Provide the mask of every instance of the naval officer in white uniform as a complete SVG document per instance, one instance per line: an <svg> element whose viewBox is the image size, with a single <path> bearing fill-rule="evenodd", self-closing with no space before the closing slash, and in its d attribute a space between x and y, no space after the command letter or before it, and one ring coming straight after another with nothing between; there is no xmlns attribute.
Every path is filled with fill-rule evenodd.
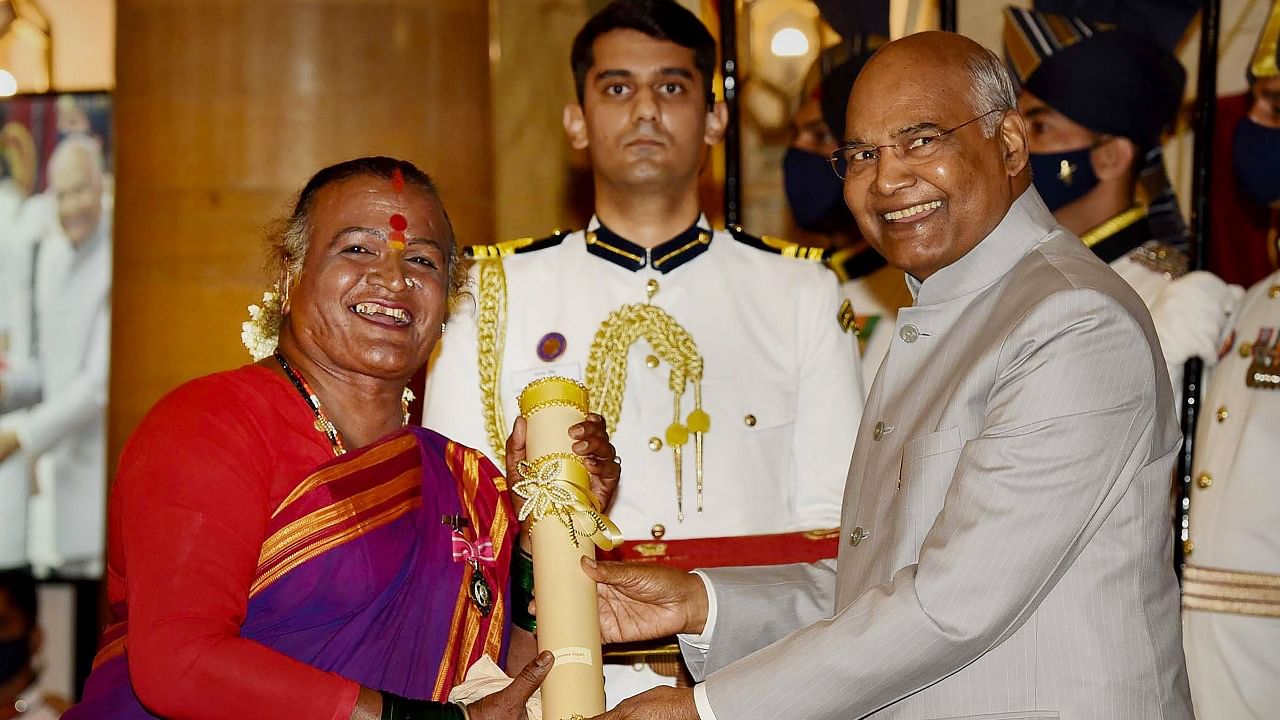
<svg viewBox="0 0 1280 720"><path fill-rule="evenodd" d="M1197 430L1189 536L1184 577L1184 642L1196 716L1202 720L1258 720L1275 717L1280 707L1280 538L1280 346L1280 273L1274 273L1249 290L1208 386Z"/></svg>
<svg viewBox="0 0 1280 720"><path fill-rule="evenodd" d="M1194 356L1211 366L1231 311L1244 291L1205 271L1188 272L1188 257L1176 247L1185 243L1185 229L1162 162L1161 135L1176 120L1187 75L1172 51L1163 45L1155 28L1121 27L1012 7L1005 9L1006 56L1022 87L1018 100L1019 111L1026 118L1033 182L1058 222L1074 233L1134 289L1151 312L1176 396L1181 396L1183 365Z"/></svg>
<svg viewBox="0 0 1280 720"><path fill-rule="evenodd" d="M476 249L470 294L455 308L428 375L424 424L496 458L518 412L515 398L528 381L553 373L589 381L596 411L604 415L627 472L609 514L628 539L720 537L836 527L840 516L841 494L863 398L854 335L841 327L836 277L820 263L821 252L711 227L700 211L696 183L709 146L721 140L726 108L712 101L715 43L697 18L674 2L637 3L613 2L586 24L575 42L572 56L580 101L565 108L564 124L572 146L589 151L594 171L596 213L585 231ZM611 702L653 685L653 679L628 667L608 666L606 686Z"/></svg>

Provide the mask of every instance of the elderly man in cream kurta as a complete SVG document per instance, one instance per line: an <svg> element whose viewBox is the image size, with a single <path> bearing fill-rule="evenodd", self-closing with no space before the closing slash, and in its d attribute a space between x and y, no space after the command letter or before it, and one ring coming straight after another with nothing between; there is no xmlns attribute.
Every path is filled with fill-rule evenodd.
<svg viewBox="0 0 1280 720"><path fill-rule="evenodd" d="M56 566L65 573L94 577L100 574L105 530L106 453L105 422L110 323L111 247L109 201L104 195L102 155L97 141L76 134L61 141L49 160L50 190L57 215L42 237L28 247L29 257L22 262L30 292L19 312L31 319L25 339L34 350L30 357L0 370L0 466L0 475L11 492L14 464L34 461L40 471L42 492L33 505L30 554L37 568Z"/></svg>
<svg viewBox="0 0 1280 720"><path fill-rule="evenodd" d="M1189 720L1192 716L1178 621L1178 592L1171 561L1169 478L1180 439L1167 371L1147 309L1127 284L1055 221L1029 182L1025 127L999 59L971 41L948 33L924 33L886 45L858 78L850 105L845 197L872 245L913 278L914 306L898 312L895 338L868 398L844 495L841 550L835 563L701 571L701 577L643 565L587 564L586 571L602 583L602 629L610 640L678 630L699 683L693 690L658 688L620 704L607 719L926 718L1145 720Z"/></svg>

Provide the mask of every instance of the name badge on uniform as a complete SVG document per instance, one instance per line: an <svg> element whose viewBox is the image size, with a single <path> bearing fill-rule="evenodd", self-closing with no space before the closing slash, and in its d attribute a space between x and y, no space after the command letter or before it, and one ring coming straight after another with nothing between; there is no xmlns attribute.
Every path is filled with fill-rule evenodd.
<svg viewBox="0 0 1280 720"><path fill-rule="evenodd" d="M557 376L583 381L581 362L564 362L560 363L548 364L526 369L513 371L507 374L507 387L517 393L532 381L546 377Z"/></svg>

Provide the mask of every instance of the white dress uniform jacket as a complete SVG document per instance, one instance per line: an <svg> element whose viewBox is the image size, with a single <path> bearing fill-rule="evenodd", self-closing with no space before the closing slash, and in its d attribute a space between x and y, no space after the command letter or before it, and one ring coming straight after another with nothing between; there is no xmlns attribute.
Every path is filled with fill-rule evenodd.
<svg viewBox="0 0 1280 720"><path fill-rule="evenodd" d="M705 439L704 511L696 511L693 440L683 450L684 521L678 520L673 455L664 434L673 417L673 391L668 387L669 368L643 338L630 347L621 413L612 441L626 468L610 516L628 539L649 539L654 526L662 526L667 539L763 534L836 527L842 491L863 396L853 335L839 329L836 277L821 264L750 246L721 229L692 245L679 238L650 252L617 239L609 244L623 255L597 245L590 251L581 230L548 247L475 263L470 293L476 298L480 265L501 262L507 287L506 327L496 388L481 388L477 342L477 302L464 302L453 314L428 371L423 425L496 458L494 443L503 443L518 412L516 397L529 381L551 373L584 380L590 346L602 322L622 305L646 303L647 288L657 288L651 302L667 311L692 337L705 361L702 404L712 421ZM503 421L497 437L486 431L485 407L498 397ZM563 354L538 353L552 332L563 336ZM692 389L684 392L682 416L693 409ZM696 227L709 228L704 217Z"/></svg>
<svg viewBox="0 0 1280 720"><path fill-rule="evenodd" d="M1280 469L1280 388L1249 387L1246 382L1259 332L1269 328L1271 344L1280 330L1280 273L1275 273L1249 290L1207 389L1197 431L1190 527L1191 548L1184 577L1184 622L1185 646L1196 715L1201 720L1270 720L1280 715Z"/></svg>
<svg viewBox="0 0 1280 720"><path fill-rule="evenodd" d="M837 563L704 571L714 589L716 616L703 671L711 673L694 693L716 718L977 718L992 719L1187 720L1191 713L1178 619L1178 592L1171 562L1169 479L1180 437L1165 365L1147 310L1129 286L1055 221L1033 188L1019 198L998 227L968 254L916 286L916 305L898 312L895 340L871 390L850 469Z"/></svg>
<svg viewBox="0 0 1280 720"><path fill-rule="evenodd" d="M34 264L34 311L29 296L21 316L34 317L35 361L9 366L0 375L0 407L12 411L0 418L1 427L15 429L23 451L30 459L41 455L43 465L48 467L53 505L55 552L64 561L88 561L91 565L102 556L105 527L105 418L110 328L111 242L108 213L98 228L79 248L73 247L56 222L30 250L37 253Z"/></svg>

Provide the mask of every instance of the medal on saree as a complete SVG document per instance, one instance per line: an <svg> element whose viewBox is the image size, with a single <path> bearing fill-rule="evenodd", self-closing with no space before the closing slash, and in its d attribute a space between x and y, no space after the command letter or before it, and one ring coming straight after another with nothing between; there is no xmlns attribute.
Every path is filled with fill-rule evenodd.
<svg viewBox="0 0 1280 720"><path fill-rule="evenodd" d="M494 594L492 588L482 571L481 563L496 565L496 560L492 540L487 537L480 537L474 542L468 539L462 530L470 524L468 519L460 515L443 515L442 523L450 526L452 532L451 536L452 556L455 562L461 561L467 562L471 569L468 585L468 596L482 616L487 616L492 612L494 604Z"/></svg>
<svg viewBox="0 0 1280 720"><path fill-rule="evenodd" d="M482 616L488 616L493 610L493 595L491 587L483 575L478 562L472 560L470 564L472 569L471 578L469 584L469 596Z"/></svg>

